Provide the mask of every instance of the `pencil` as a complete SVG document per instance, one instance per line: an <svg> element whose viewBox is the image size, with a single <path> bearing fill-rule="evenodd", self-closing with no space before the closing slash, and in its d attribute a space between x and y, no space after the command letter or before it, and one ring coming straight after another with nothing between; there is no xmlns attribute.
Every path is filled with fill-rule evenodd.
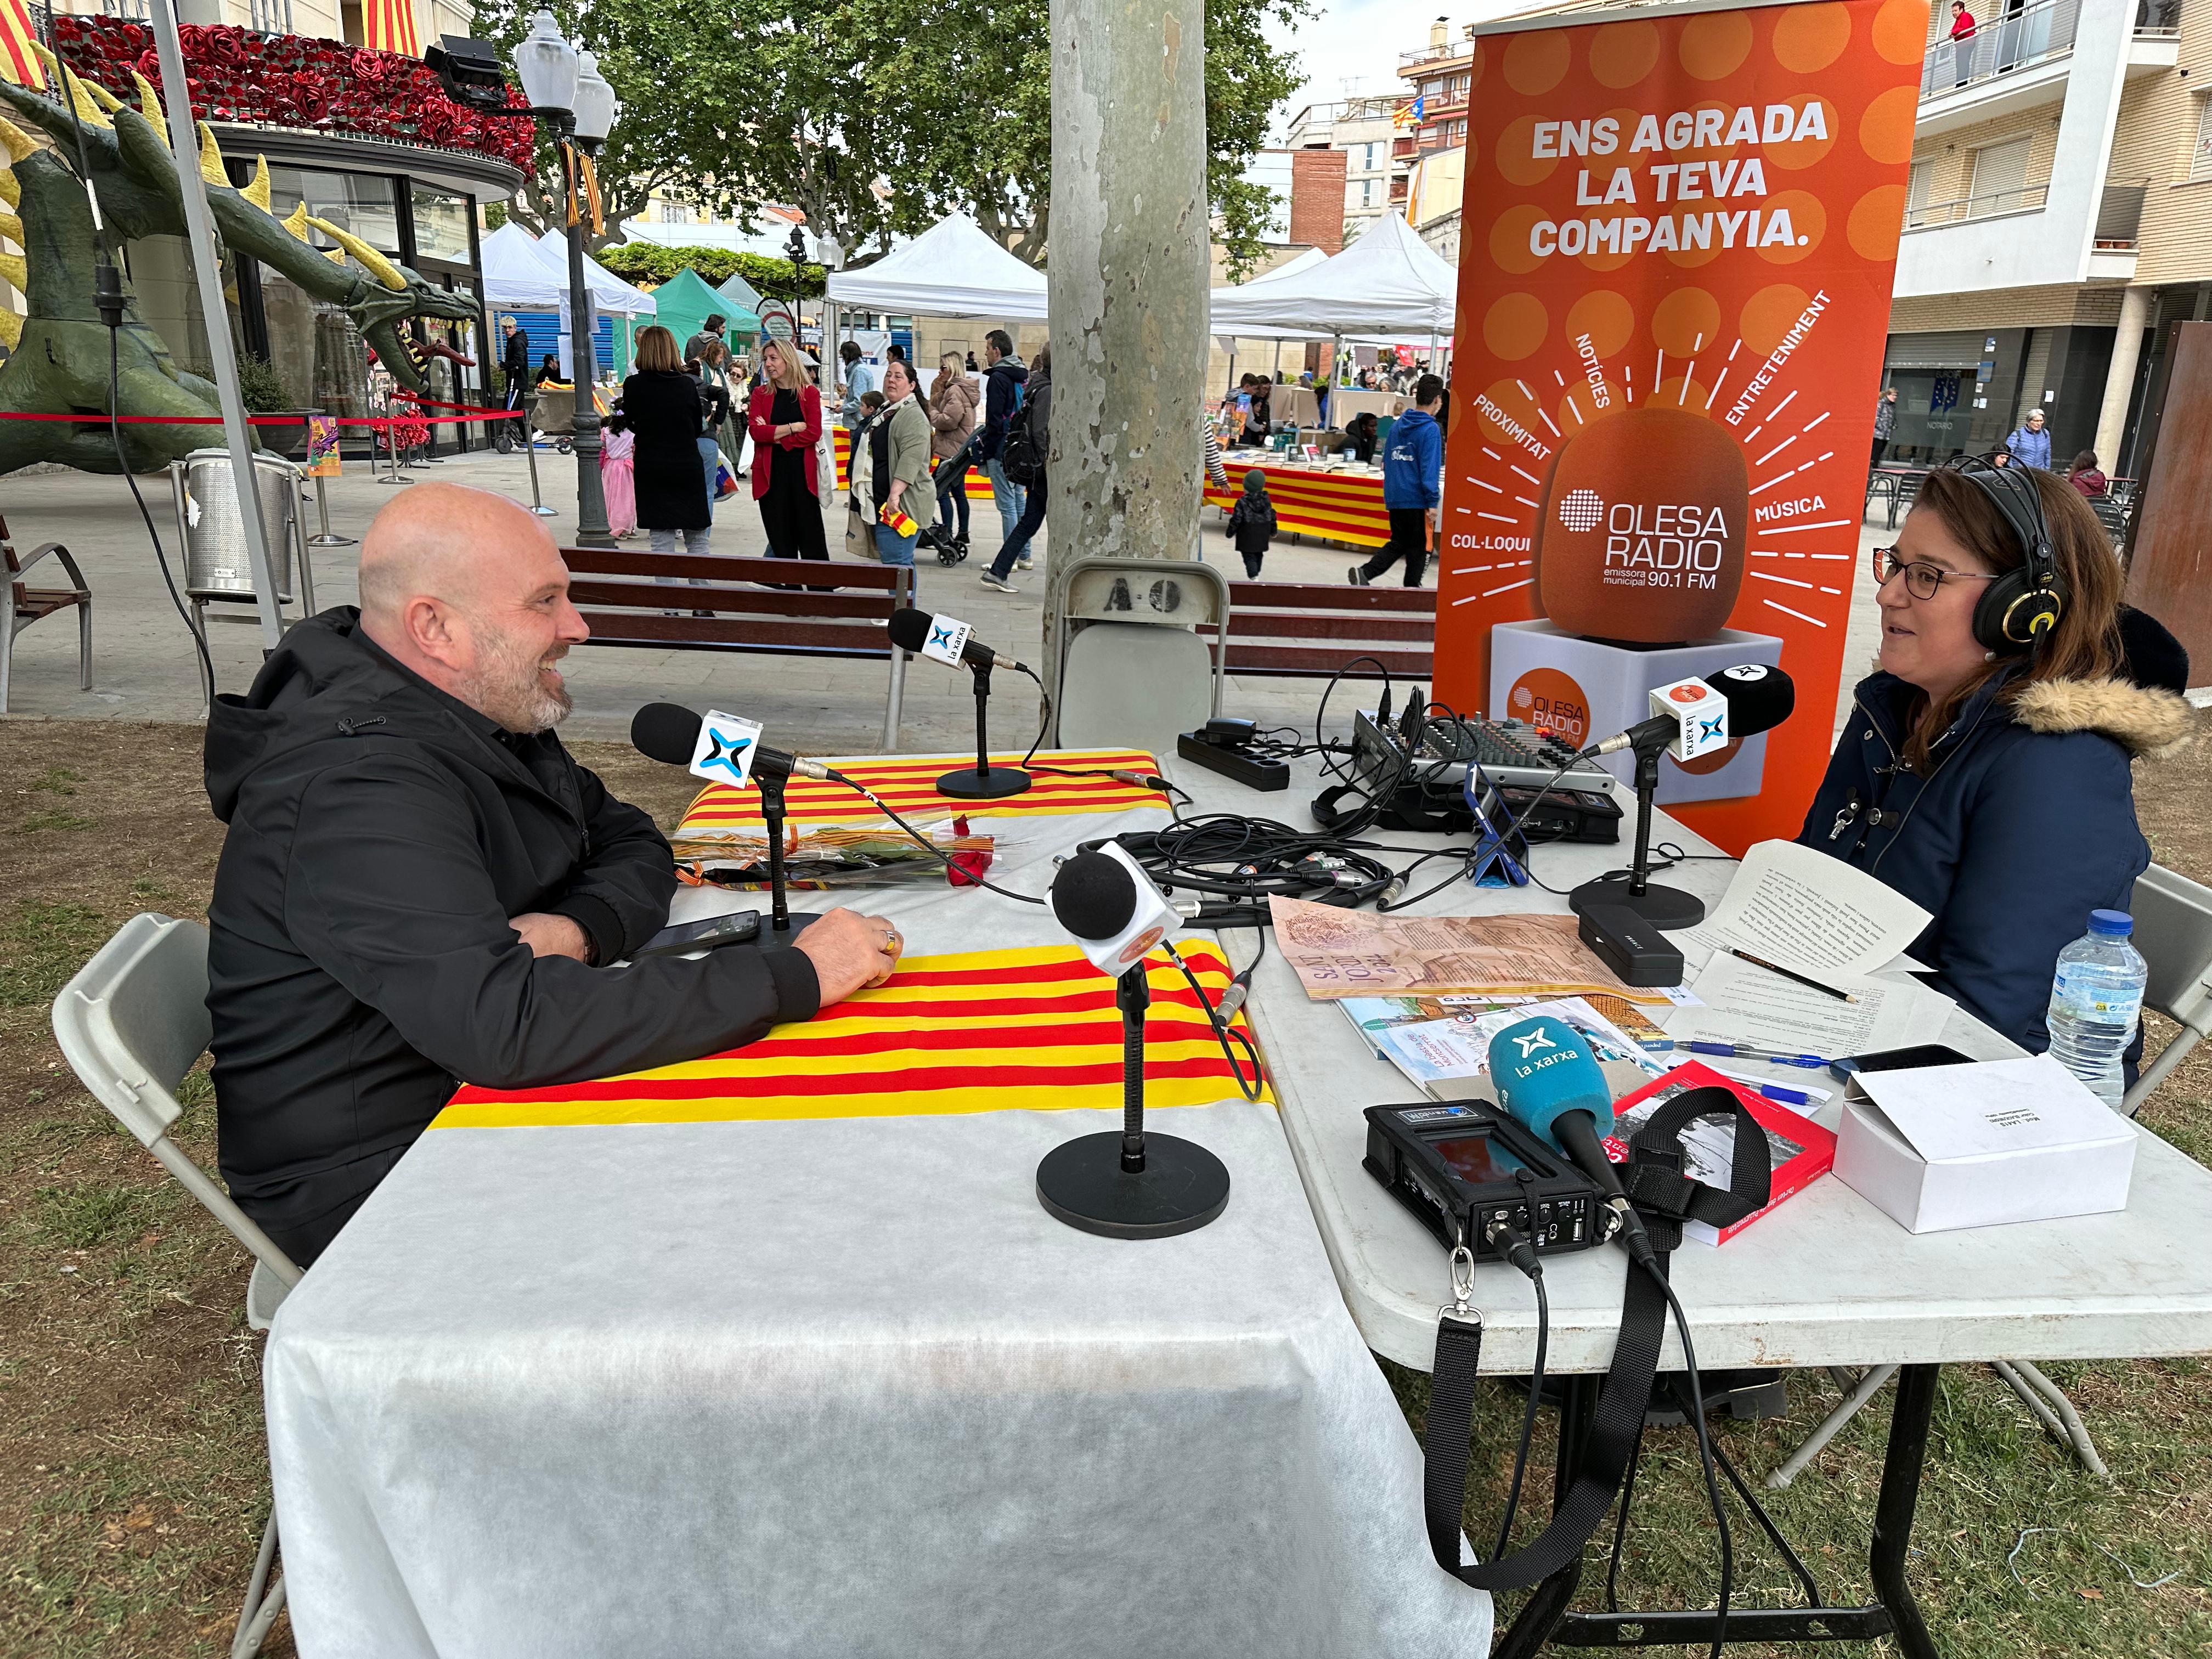
<svg viewBox="0 0 2212 1659"><path fill-rule="evenodd" d="M1741 950L1730 947L1729 952L1731 956L1778 975L1796 983L1823 993L1845 1003L1856 1004L1860 1000L1858 996L1826 984Z"/></svg>

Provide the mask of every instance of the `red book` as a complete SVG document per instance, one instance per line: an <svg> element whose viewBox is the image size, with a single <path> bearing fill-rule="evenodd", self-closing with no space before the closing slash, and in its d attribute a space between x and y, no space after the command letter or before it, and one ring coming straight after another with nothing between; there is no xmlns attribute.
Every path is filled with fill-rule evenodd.
<svg viewBox="0 0 2212 1659"><path fill-rule="evenodd" d="M1692 1060L1675 1067L1616 1103L1617 1128L1605 1143L1608 1157L1617 1163L1628 1161L1627 1141L1662 1103L1689 1090L1714 1085L1729 1090L1767 1133L1771 1170L1771 1200L1765 1206L1723 1231L1693 1220L1685 1224L1686 1236L1715 1245L1736 1235L1832 1168L1837 1137L1804 1115ZM1709 1118L1694 1121L1682 1133L1686 1176L1725 1192L1729 1183L1735 1130L1732 1124Z"/></svg>

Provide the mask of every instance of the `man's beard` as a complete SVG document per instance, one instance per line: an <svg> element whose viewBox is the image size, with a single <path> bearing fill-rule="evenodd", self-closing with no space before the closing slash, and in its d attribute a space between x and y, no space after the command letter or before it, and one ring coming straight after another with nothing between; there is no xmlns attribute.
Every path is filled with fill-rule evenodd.
<svg viewBox="0 0 2212 1659"><path fill-rule="evenodd" d="M464 700L511 732L527 734L551 729L571 711L574 701L563 684L548 690L540 678L542 668L566 654L565 646L544 653L532 650L510 635L487 632L482 635L485 648L480 666L464 688Z"/></svg>

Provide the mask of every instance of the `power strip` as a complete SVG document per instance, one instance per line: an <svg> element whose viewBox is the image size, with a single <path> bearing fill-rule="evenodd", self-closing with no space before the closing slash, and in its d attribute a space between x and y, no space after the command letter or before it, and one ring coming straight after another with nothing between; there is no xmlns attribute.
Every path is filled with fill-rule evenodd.
<svg viewBox="0 0 2212 1659"><path fill-rule="evenodd" d="M1218 773L1259 792L1277 792L1288 788L1291 768L1285 761L1250 753L1241 748L1207 742L1201 730L1177 734L1178 757Z"/></svg>

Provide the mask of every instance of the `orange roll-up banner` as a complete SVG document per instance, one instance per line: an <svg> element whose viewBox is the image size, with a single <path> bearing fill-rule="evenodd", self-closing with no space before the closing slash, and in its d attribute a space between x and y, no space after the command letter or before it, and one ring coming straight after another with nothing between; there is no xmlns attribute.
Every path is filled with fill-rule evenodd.
<svg viewBox="0 0 2212 1659"><path fill-rule="evenodd" d="M1928 18L1926 0L1804 0L1499 23L1481 28L1474 58L1437 623L1437 695L1453 707L1536 720L1584 743L1642 716L1649 687L1740 660L1778 663L1796 681L1797 711L1783 729L1685 768L1663 761L1661 799L1683 821L1730 849L1796 832L1826 765L1842 658Z"/></svg>

